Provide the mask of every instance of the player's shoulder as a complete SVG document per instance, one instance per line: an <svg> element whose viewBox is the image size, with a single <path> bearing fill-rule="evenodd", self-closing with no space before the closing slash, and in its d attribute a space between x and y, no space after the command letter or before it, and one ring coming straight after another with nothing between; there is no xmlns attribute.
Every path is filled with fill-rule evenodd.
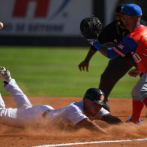
<svg viewBox="0 0 147 147"><path fill-rule="evenodd" d="M137 26L137 27L128 35L132 37L136 37L139 36L137 37L141 36L144 31L147 31L147 26L141 24Z"/></svg>
<svg viewBox="0 0 147 147"><path fill-rule="evenodd" d="M83 109L83 101L78 101L80 102L75 102L70 104L70 105L67 106L68 110L73 111L83 111L81 112L85 111Z"/></svg>
<svg viewBox="0 0 147 147"><path fill-rule="evenodd" d="M147 31L147 26L140 24L142 25L137 26L134 30L134 31L131 32L128 36L129 36L135 40L136 42L140 41L140 39L145 31L146 33Z"/></svg>

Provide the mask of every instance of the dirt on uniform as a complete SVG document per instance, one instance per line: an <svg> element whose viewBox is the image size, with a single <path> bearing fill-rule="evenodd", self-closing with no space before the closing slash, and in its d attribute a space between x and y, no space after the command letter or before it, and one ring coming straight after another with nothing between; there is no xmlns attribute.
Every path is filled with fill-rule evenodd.
<svg viewBox="0 0 147 147"><path fill-rule="evenodd" d="M109 141L112 140L123 140L145 138L147 137L147 119L146 114L147 112L145 106L140 117L144 120L140 124L126 123L119 125L110 125L102 121L95 121L98 125L105 129L105 130L110 133L106 134L100 134L102 133L97 134L90 132L84 129L81 129L77 131L64 131L43 129L41 128L35 130L33 129L29 129L29 128L25 130L20 128L16 128L3 125L0 125L0 146L3 147L23 147L38 146L42 146L54 144L76 143L83 142L94 142L96 143L90 143L74 145L68 145L71 147L71 146L88 147L97 147L98 145L101 147L115 147L113 146L122 147L145 147L147 143L147 141L137 140L132 141L112 142ZM128 116L131 116L132 110L132 99L130 98L131 99L110 98L109 101L111 112L111 114L118 117L123 121L125 122L128 118ZM83 98L71 97L29 97L30 100L33 105L39 104L46 105L50 105L56 109L59 108L63 107L73 102L79 101ZM7 108L10 107L14 108L16 107L12 97L10 96L3 96L3 98L5 102ZM104 143L97 142L99 141L108 141L110 142L102 142ZM63 146L65 145L61 145L59 146Z"/></svg>

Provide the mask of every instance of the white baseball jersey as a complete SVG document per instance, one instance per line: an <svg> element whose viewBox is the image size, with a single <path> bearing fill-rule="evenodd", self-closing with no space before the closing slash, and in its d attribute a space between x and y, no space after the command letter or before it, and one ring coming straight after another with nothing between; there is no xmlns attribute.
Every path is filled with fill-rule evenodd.
<svg viewBox="0 0 147 147"><path fill-rule="evenodd" d="M38 126L36 127L42 126L40 127L47 126L51 127L54 126L62 125L64 124L65 126L69 124L74 125L81 121L82 120L88 118L85 114L84 115L83 104L83 100L78 102L71 103L71 104L63 108L59 109L55 109L52 107L48 105L38 105L32 106L29 100L25 94L22 91L17 84L14 79L11 79L9 83L5 86L4 87L13 97L14 100L17 106L17 108L5 108L5 104L0 94L0 123L2 124L19 127L27 127L31 126L34 127ZM93 117L94 116L88 117L92 120L96 119L100 119L104 116L110 113L102 107L101 110ZM48 110L50 111L43 118L43 114Z"/></svg>

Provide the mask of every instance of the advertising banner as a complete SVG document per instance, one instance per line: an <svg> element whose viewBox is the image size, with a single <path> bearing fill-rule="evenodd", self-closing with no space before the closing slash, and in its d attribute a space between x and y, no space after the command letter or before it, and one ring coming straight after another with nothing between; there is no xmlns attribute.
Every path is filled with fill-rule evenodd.
<svg viewBox="0 0 147 147"><path fill-rule="evenodd" d="M4 22L4 28L3 28L0 33L2 37L2 35L13 36L72 36L70 37L80 35L80 31L79 27L80 23L83 18L92 16L92 1L90 0L0 0L0 22Z"/></svg>

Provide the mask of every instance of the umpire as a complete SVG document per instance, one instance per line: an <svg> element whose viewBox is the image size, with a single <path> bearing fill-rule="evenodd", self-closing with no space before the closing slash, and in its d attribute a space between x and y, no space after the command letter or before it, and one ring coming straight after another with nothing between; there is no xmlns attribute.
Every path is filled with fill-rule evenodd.
<svg viewBox="0 0 147 147"><path fill-rule="evenodd" d="M136 67L137 66L133 59L131 54L129 52L124 58L120 56L117 57L112 59L109 61L107 66L103 73L102 73L100 81L99 88L100 89L105 93L105 99L104 101L106 105L105 110L106 108L109 112L110 110L108 102L108 97L115 84L134 66ZM124 5L118 5L116 8L115 19L112 23L108 24L105 28L103 28L98 38L99 42L104 45L117 44L128 34L130 33L129 30L124 28L121 20L122 16L122 12L121 14ZM93 46L91 46L89 51L84 61L81 62L78 66L80 70L81 71L86 69L87 73L88 72L89 64L89 62L92 57L96 52L97 51L95 47ZM142 20L141 23L145 25L146 25L146 22Z"/></svg>

